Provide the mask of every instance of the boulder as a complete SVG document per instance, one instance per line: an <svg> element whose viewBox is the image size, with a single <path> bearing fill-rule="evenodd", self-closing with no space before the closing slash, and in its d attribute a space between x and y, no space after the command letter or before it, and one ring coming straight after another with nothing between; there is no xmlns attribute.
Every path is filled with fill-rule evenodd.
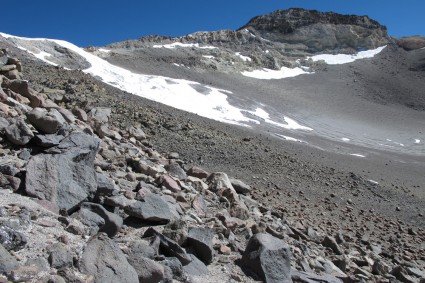
<svg viewBox="0 0 425 283"><path fill-rule="evenodd" d="M212 262L214 254L213 243L214 233L211 229L207 228L190 228L187 239L187 244L194 252L197 257L205 263L208 264Z"/></svg>
<svg viewBox="0 0 425 283"><path fill-rule="evenodd" d="M4 225L0 225L0 244L5 248L10 251L10 250L17 251L23 249L26 245L28 241L25 235L9 227Z"/></svg>
<svg viewBox="0 0 425 283"><path fill-rule="evenodd" d="M331 249L334 253L338 255L342 255L343 254L341 249L334 238L330 236L326 236L322 242L322 245Z"/></svg>
<svg viewBox="0 0 425 283"><path fill-rule="evenodd" d="M233 187L237 193L247 195L245 194L249 194L251 190L251 187L240 180L236 179L230 179L230 181Z"/></svg>
<svg viewBox="0 0 425 283"><path fill-rule="evenodd" d="M44 148L48 148L59 145L61 141L65 138L63 135L49 134L44 135L40 134L36 134L34 138L34 140L35 144L39 146Z"/></svg>
<svg viewBox="0 0 425 283"><path fill-rule="evenodd" d="M187 178L186 172L181 168L179 164L168 164L164 166L164 167L167 171L169 175L177 178L181 180L183 180Z"/></svg>
<svg viewBox="0 0 425 283"><path fill-rule="evenodd" d="M263 280L268 283L279 283L292 282L291 277L290 251L288 245L283 241L268 234L262 233L258 233L251 237L243 254L241 262L244 267L255 273Z"/></svg>
<svg viewBox="0 0 425 283"><path fill-rule="evenodd" d="M179 219L180 217L174 205L173 205L166 201L160 196L155 194L151 194L144 197L142 201L138 201L133 203L129 205L124 208L125 212L130 215L150 222L156 222L161 223L168 222L175 219Z"/></svg>
<svg viewBox="0 0 425 283"><path fill-rule="evenodd" d="M2 131L10 125L9 121L6 119L2 117L0 117L0 132Z"/></svg>
<svg viewBox="0 0 425 283"><path fill-rule="evenodd" d="M142 140L146 139L146 135L142 129L134 127L130 127L128 130L129 134L137 140Z"/></svg>
<svg viewBox="0 0 425 283"><path fill-rule="evenodd" d="M129 264L135 269L137 273L139 278L139 282L154 283L159 282L164 279L164 267L160 264L148 258L142 257L134 257L130 256L128 259Z"/></svg>
<svg viewBox="0 0 425 283"><path fill-rule="evenodd" d="M176 193L181 191L181 188L173 178L167 175L161 175L156 181L156 182L160 187L161 185L168 189L172 192Z"/></svg>
<svg viewBox="0 0 425 283"><path fill-rule="evenodd" d="M163 235L151 227L144 233L143 238L151 238L151 246L157 249L157 253L160 253L166 256L176 257L182 264L187 264L191 262L191 258L186 252L179 244Z"/></svg>
<svg viewBox="0 0 425 283"><path fill-rule="evenodd" d="M74 132L61 141L58 146L46 150L46 153L32 156L27 165L27 171L25 183L25 190L28 195L51 202L59 209L63 209L69 212L73 210L80 204L87 199L93 196L97 186L94 167L94 159L99 146L99 139L95 137L79 132Z"/></svg>
<svg viewBox="0 0 425 283"><path fill-rule="evenodd" d="M99 232L104 232L110 237L114 237L120 230L123 224L123 219L119 216L106 210L102 205L93 203L82 203L81 207L89 210L97 214L101 217L102 217L104 221L104 225L101 226Z"/></svg>
<svg viewBox="0 0 425 283"><path fill-rule="evenodd" d="M71 215L71 217L76 219L78 220L89 229L88 234L90 235L94 235L98 233L101 226L105 225L105 220L97 214L86 208L80 208L79 210Z"/></svg>
<svg viewBox="0 0 425 283"><path fill-rule="evenodd" d="M71 252L67 249L66 245L65 245L61 243L57 243L49 248L49 256L48 260L51 267L59 269L68 267L72 267L73 263L73 256Z"/></svg>
<svg viewBox="0 0 425 283"><path fill-rule="evenodd" d="M103 124L108 123L110 115L111 115L111 108L103 107L94 107L89 113L89 119L93 122L97 124Z"/></svg>
<svg viewBox="0 0 425 283"><path fill-rule="evenodd" d="M189 264L183 266L183 270L188 274L194 276L200 276L207 275L209 272L208 267L200 260L194 255L193 254L189 254L189 255L192 260Z"/></svg>
<svg viewBox="0 0 425 283"><path fill-rule="evenodd" d="M115 187L114 183L107 177L104 175L100 173L96 173L97 188L96 195L99 196L112 196L117 194L119 192L118 191Z"/></svg>
<svg viewBox="0 0 425 283"><path fill-rule="evenodd" d="M209 184L209 189L214 192L216 192L220 189L224 188L228 188L234 190L234 189L226 173L221 172L217 172L209 175L207 179L207 183Z"/></svg>
<svg viewBox="0 0 425 283"><path fill-rule="evenodd" d="M81 256L79 263L79 268L81 272L88 275L92 275L94 279L93 283L114 283L118 282L123 283L139 283L139 278L137 272L128 262L125 256L120 249L106 234L101 233L89 240Z"/></svg>
<svg viewBox="0 0 425 283"><path fill-rule="evenodd" d="M12 143L16 145L24 145L28 143L34 136L33 132L31 130L27 124L22 120L19 119L7 127L5 129L5 135L8 140Z"/></svg>
<svg viewBox="0 0 425 283"><path fill-rule="evenodd" d="M48 111L42 108L35 108L27 114L28 121L41 133L46 134L53 134L55 133L66 124L65 120L59 112L55 109L51 109Z"/></svg>
<svg viewBox="0 0 425 283"><path fill-rule="evenodd" d="M0 274L3 273L8 273L15 269L19 267L19 264L15 257L13 256L0 244Z"/></svg>
<svg viewBox="0 0 425 283"><path fill-rule="evenodd" d="M187 171L187 175L201 179L207 178L209 175L209 173L202 169L198 167L194 166Z"/></svg>

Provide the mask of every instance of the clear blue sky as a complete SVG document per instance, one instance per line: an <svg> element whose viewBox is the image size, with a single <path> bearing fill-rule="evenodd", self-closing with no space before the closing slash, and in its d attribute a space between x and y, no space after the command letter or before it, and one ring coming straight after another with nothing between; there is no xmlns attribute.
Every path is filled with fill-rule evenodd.
<svg viewBox="0 0 425 283"><path fill-rule="evenodd" d="M59 0L24 0L20 1L3 1L1 9L0 31L18 36L56 38L66 40L83 47L90 45L100 46L105 44L154 34L176 36L182 35L198 31L210 31L222 29L236 29L242 26L250 19L255 16L271 12L278 9L285 9L295 7L325 11L331 11L346 14L367 15L387 26L390 35L397 37L405 35L425 35L425 0L272 0L218 0L212 1L196 0L152 0L148 1L124 0L117 1L99 0L77 0L71 1Z"/></svg>

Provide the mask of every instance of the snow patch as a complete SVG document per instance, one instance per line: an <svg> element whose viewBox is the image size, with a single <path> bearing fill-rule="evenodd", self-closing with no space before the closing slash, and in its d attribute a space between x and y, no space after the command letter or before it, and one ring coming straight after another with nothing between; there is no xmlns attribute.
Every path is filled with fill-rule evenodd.
<svg viewBox="0 0 425 283"><path fill-rule="evenodd" d="M57 66L58 64L55 63L49 60L48 61L48 57L50 57L53 55L44 51L38 50L38 52L37 53L30 51L30 50L18 45L16 45L17 47L18 48L31 54L35 57L51 65Z"/></svg>
<svg viewBox="0 0 425 283"><path fill-rule="evenodd" d="M202 55L202 57L209 59L213 59L216 57L209 55Z"/></svg>
<svg viewBox="0 0 425 283"><path fill-rule="evenodd" d="M351 140L348 138L341 138L341 140L345 142L349 142Z"/></svg>
<svg viewBox="0 0 425 283"><path fill-rule="evenodd" d="M349 154L352 156L363 158L367 157L366 156L361 154Z"/></svg>
<svg viewBox="0 0 425 283"><path fill-rule="evenodd" d="M302 74L306 74L310 73L298 67L294 68L283 67L279 70L273 70L265 68L261 69L262 70L246 71L242 72L242 75L253 78L260 79L270 80L271 79L281 79L290 77L294 77Z"/></svg>
<svg viewBox="0 0 425 283"><path fill-rule="evenodd" d="M300 124L294 120L288 117L284 116L284 120L286 124L281 123L271 120L269 114L264 110L260 108L256 108L256 110L254 111L247 111L250 113L262 119L267 123L280 127L290 130L298 130L313 131L313 129L306 126L304 126Z"/></svg>
<svg viewBox="0 0 425 283"><path fill-rule="evenodd" d="M212 46L199 46L199 44L197 43L188 43L186 44L178 42L175 42L175 43L163 45L153 45L153 48L162 48L173 49L177 47L186 48L192 48L209 49L216 49L216 47Z"/></svg>
<svg viewBox="0 0 425 283"><path fill-rule="evenodd" d="M240 52L236 52L235 55L237 56L243 61L248 62L246 61L251 62L252 60L250 57L246 56L240 54Z"/></svg>
<svg viewBox="0 0 425 283"><path fill-rule="evenodd" d="M99 48L98 51L106 53L110 53L112 51L107 49L101 48Z"/></svg>
<svg viewBox="0 0 425 283"><path fill-rule="evenodd" d="M303 143L307 143L307 142L291 137L279 134L276 134L276 136L280 137L288 141L291 141Z"/></svg>
<svg viewBox="0 0 425 283"><path fill-rule="evenodd" d="M415 144L419 144L421 141L420 139L415 139Z"/></svg>
<svg viewBox="0 0 425 283"><path fill-rule="evenodd" d="M371 183L377 185L379 184L379 182L372 180L367 180Z"/></svg>
<svg viewBox="0 0 425 283"><path fill-rule="evenodd" d="M43 39L26 39L28 40L38 40L51 42L66 48L76 53L84 58L89 62L91 66L83 71L99 78L106 83L125 91L155 101L189 112L208 118L222 122L244 126L243 122L256 122L255 120L248 118L243 115L242 110L229 104L226 93L231 93L230 91L219 89L204 85L194 81L180 79L176 79L160 76L146 75L133 73L123 68L113 65L106 61L78 47L73 44L62 40ZM201 89L206 91L196 91L196 85ZM15 38L27 40L24 38L9 36ZM53 65L52 61L48 63Z"/></svg>
<svg viewBox="0 0 425 283"><path fill-rule="evenodd" d="M323 60L326 64L333 65L350 63L360 59L371 58L380 53L386 46L383 46L372 50L362 51L361 51L356 54L349 55L347 54L338 54L334 55L330 54L325 54L317 55L310 57L314 62Z"/></svg>

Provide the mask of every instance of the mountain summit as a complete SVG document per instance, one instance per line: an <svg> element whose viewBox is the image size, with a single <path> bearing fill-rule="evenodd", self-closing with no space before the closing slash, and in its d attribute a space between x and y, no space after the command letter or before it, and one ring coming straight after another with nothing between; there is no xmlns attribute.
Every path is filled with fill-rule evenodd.
<svg viewBox="0 0 425 283"><path fill-rule="evenodd" d="M278 10L269 14L255 17L239 30L247 29L254 34L271 41L275 41L293 45L311 52L316 52L347 48L351 48L355 50L362 49L372 49L387 44L389 40L386 27L371 19L367 16L343 15L332 12L321 12L314 10L297 9Z"/></svg>

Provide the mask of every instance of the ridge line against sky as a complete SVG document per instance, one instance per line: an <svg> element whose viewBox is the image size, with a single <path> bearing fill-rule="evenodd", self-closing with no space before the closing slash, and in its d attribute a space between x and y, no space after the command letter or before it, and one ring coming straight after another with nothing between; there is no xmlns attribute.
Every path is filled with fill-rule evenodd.
<svg viewBox="0 0 425 283"><path fill-rule="evenodd" d="M224 29L238 29L255 16L266 14L278 9L301 8L335 12L343 14L366 15L388 27L388 34L395 37L414 35L425 35L425 22L422 15L425 10L425 0L402 1L398 0L298 0L241 0L205 2L192 0L178 1L166 0L148 1L123 0L119 1L80 0L59 2L51 0L34 1L26 0L20 2L18 8L15 1L8 1L2 5L3 14L1 22L0 31L17 36L50 38L66 40L82 47L91 45L100 46L115 42L138 38L149 35L179 36L199 31L212 31Z"/></svg>

